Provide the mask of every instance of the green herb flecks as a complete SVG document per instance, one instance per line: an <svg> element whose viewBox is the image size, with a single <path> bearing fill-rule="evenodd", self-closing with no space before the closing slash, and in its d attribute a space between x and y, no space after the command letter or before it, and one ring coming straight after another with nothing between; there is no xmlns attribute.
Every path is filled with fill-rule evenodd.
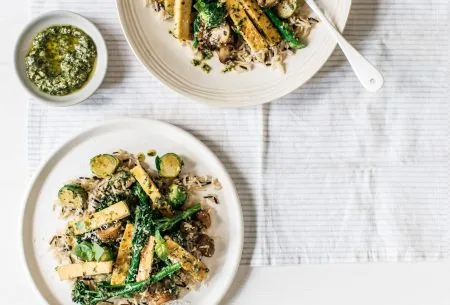
<svg viewBox="0 0 450 305"><path fill-rule="evenodd" d="M201 67L204 72L208 73L212 70L211 66L205 63L203 63Z"/></svg>

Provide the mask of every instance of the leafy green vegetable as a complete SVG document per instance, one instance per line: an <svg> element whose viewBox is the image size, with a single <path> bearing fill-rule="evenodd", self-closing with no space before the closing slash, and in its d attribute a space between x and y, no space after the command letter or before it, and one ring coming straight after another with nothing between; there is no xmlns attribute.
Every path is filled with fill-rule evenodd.
<svg viewBox="0 0 450 305"><path fill-rule="evenodd" d="M220 2L216 0L197 0L194 7L198 12L198 16L204 25L209 28L213 28L225 22L225 20L227 15L227 11L224 5Z"/></svg>
<svg viewBox="0 0 450 305"><path fill-rule="evenodd" d="M103 247L103 251L104 250L102 257L101 255L99 261L109 261L114 260L114 257L112 252L110 248L106 247Z"/></svg>
<svg viewBox="0 0 450 305"><path fill-rule="evenodd" d="M97 289L92 289L81 280L77 280L72 291L72 301L80 304L81 305L95 305L100 302L115 297L129 297L129 296L143 291L148 288L149 285L156 283L169 276L175 273L181 269L181 265L178 263L165 267L156 274L142 281L138 282L115 285L111 285L107 282L103 282L97 285Z"/></svg>
<svg viewBox="0 0 450 305"><path fill-rule="evenodd" d="M92 250L92 243L85 241L84 241L81 243L76 245L76 246L74 250L74 254L78 257L84 261L93 261L94 259L94 253Z"/></svg>
<svg viewBox="0 0 450 305"><path fill-rule="evenodd" d="M193 46L195 48L197 48L199 43L198 39L198 35L200 28L200 19L198 15L197 15L194 20L193 25L193 37L194 35Z"/></svg>
<svg viewBox="0 0 450 305"><path fill-rule="evenodd" d="M273 24L277 29L280 33L283 38L289 43L291 47L296 49L300 49L305 47L305 45L301 40L297 38L294 32L286 22L281 20L272 10L272 9L267 8L263 8L263 9L265 13L269 18Z"/></svg>
<svg viewBox="0 0 450 305"><path fill-rule="evenodd" d="M166 261L168 256L168 249L165 241L162 237L159 231L157 230L155 234L155 239L156 243L155 248L155 252L156 254L161 260Z"/></svg>
<svg viewBox="0 0 450 305"><path fill-rule="evenodd" d="M131 255L130 268L129 268L126 280L127 283L135 281L139 265L141 254L141 250L145 245L152 231L153 227L153 215L150 203L149 198L140 185L141 184L135 184L133 188L133 192L135 196L139 198L139 204L136 209L135 214L133 237L132 244Z"/></svg>
<svg viewBox="0 0 450 305"><path fill-rule="evenodd" d="M169 186L169 190L168 197L169 201L174 208L177 208L183 205L187 199L187 192L184 186L174 183Z"/></svg>
<svg viewBox="0 0 450 305"><path fill-rule="evenodd" d="M101 246L96 243L93 243L92 246L92 251L94 255L94 259L97 261L100 261L100 259L103 255L105 251Z"/></svg>
<svg viewBox="0 0 450 305"><path fill-rule="evenodd" d="M113 259L112 253L110 249L106 247L103 247L98 244L94 242L84 241L78 244L77 244L74 250L74 254L78 257L84 261L108 261Z"/></svg>
<svg viewBox="0 0 450 305"><path fill-rule="evenodd" d="M156 156L155 161L155 165L157 170L160 171L161 167L160 166L161 162L161 158L158 156Z"/></svg>

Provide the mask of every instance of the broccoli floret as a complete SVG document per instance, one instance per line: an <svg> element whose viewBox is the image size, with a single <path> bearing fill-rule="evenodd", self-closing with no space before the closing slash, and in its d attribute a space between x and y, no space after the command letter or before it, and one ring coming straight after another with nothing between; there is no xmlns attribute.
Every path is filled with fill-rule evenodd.
<svg viewBox="0 0 450 305"><path fill-rule="evenodd" d="M170 184L168 197L169 201L174 208L177 208L183 205L187 199L187 193L185 187L181 186L183 185L174 184Z"/></svg>
<svg viewBox="0 0 450 305"><path fill-rule="evenodd" d="M209 28L213 28L225 22L225 19L227 15L227 11L223 4L216 0L197 0L196 5L195 3L194 8L198 11L198 15L200 19L205 26Z"/></svg>

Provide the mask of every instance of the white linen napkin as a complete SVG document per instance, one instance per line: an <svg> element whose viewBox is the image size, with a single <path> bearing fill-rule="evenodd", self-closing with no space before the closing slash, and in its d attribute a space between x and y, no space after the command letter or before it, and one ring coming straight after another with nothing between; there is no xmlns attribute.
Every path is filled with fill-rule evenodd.
<svg viewBox="0 0 450 305"><path fill-rule="evenodd" d="M210 147L225 164L238 188L245 220L245 240L242 264L263 265L310 263L439 259L448 256L449 169L448 158L449 75L448 14L449 4L447 0L414 1L396 0L354 0L345 36L382 71L385 77L385 88L375 94L366 92L357 81L340 50L336 50L328 62L310 82L285 98L268 105L244 109L211 109L185 99L164 86L144 69L133 55L121 31L114 1L108 0L85 1L31 0L32 14L36 15L54 9L67 9L80 13L96 23L107 41L110 55L109 71L103 85L89 101L71 108L51 108L32 100L28 109L28 144L30 173L34 172L41 159L57 144L90 124L117 117L145 117L168 121L191 132Z"/></svg>

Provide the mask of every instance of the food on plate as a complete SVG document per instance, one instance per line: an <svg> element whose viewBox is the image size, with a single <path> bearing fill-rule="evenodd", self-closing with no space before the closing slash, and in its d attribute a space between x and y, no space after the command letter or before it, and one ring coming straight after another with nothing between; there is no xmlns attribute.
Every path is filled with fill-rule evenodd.
<svg viewBox="0 0 450 305"><path fill-rule="evenodd" d="M91 170L93 174L101 178L104 178L110 175L115 172L118 166L120 161L114 156L109 154L102 154L100 155L94 156L90 161Z"/></svg>
<svg viewBox="0 0 450 305"><path fill-rule="evenodd" d="M170 178L174 178L178 176L181 171L183 165L183 161L182 160L177 154L171 153L167 153L161 157L157 157L155 161L156 163L156 167L161 177Z"/></svg>
<svg viewBox="0 0 450 305"><path fill-rule="evenodd" d="M209 276L209 269L202 258L214 256L215 250L214 239L207 234L212 224L207 198L218 195L210 194L210 190L220 190L221 186L217 179L197 176L183 172L184 161L177 153L168 153L155 157L156 171L151 170L142 160L127 152L121 150L110 154L100 154L90 159L90 166L93 176L77 178L64 184L58 192L58 207L62 218L67 220L67 227L51 239L50 244L58 264L56 271L60 280L72 281L72 301L82 305L119 304L160 304L180 298L189 289L193 289Z"/></svg>
<svg viewBox="0 0 450 305"><path fill-rule="evenodd" d="M172 0L145 0L147 6L152 5L155 10L159 12L163 19L173 19L174 27L171 32L175 38L192 46L195 57L192 62L196 66L200 67L208 73L212 68L205 62L216 53L220 62L224 65L223 72L234 70L245 71L252 69L254 63L259 62L267 66L274 66L284 71L284 60L297 50L306 47L305 40L314 25L318 21L310 16L303 0Z"/></svg>
<svg viewBox="0 0 450 305"><path fill-rule="evenodd" d="M36 35L33 40L29 51L25 59L26 76L39 90L51 95L62 96L70 94L82 88L88 81L95 65L97 54L96 47L92 39L88 35L78 28L68 25L56 25L45 29Z"/></svg>
<svg viewBox="0 0 450 305"><path fill-rule="evenodd" d="M105 274L110 273L112 269L112 261L108 261L106 262L88 262L72 264L60 266L56 268L57 273L58 272L60 280L66 280L74 278L94 275Z"/></svg>

